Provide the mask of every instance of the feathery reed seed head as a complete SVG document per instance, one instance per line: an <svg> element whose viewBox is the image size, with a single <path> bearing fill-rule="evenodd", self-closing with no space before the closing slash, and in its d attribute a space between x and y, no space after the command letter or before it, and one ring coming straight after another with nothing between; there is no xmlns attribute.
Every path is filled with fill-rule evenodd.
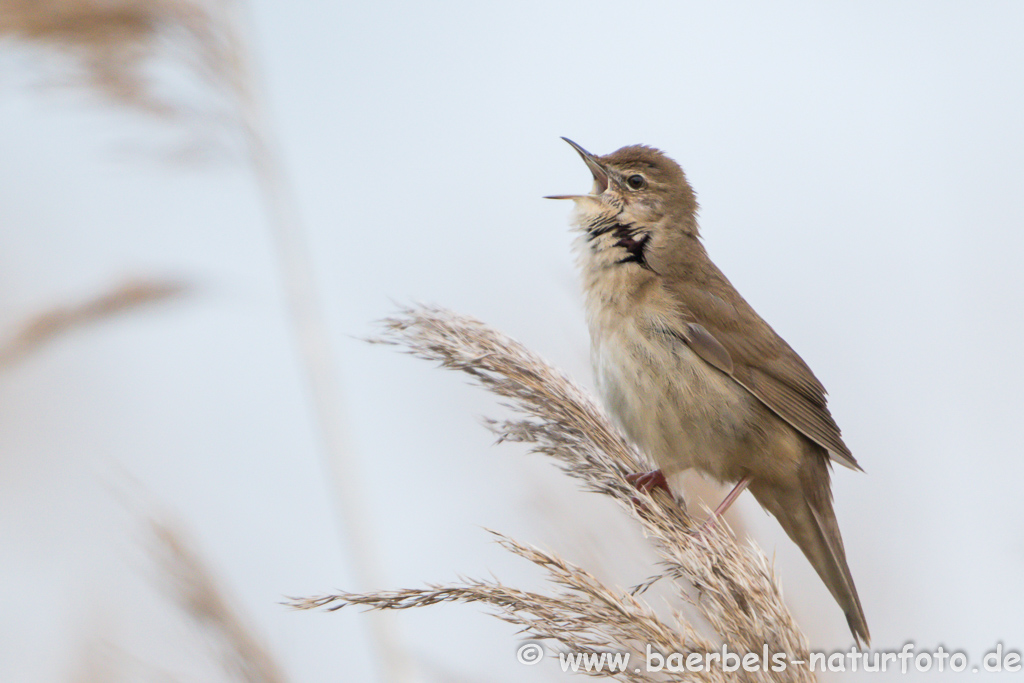
<svg viewBox="0 0 1024 683"><path fill-rule="evenodd" d="M499 618L522 627L532 637L549 639L574 652L597 652L612 649L642 653L647 644L661 652L714 651L717 643L696 631L678 615L670 625L660 618L637 595L656 580L669 579L680 597L694 604L724 643L737 652L785 652L792 659L807 658L807 643L782 600L781 592L767 559L755 546L740 546L722 525L697 531L687 513L663 492L639 493L624 476L645 468L641 455L616 431L594 400L556 369L521 344L478 321L439 308L417 305L383 321L383 334L370 341L398 346L419 357L468 374L479 385L506 400L521 418L487 423L500 440L527 443L532 452L546 454L587 490L610 496L638 521L661 557L661 572L630 592L605 585L588 572L554 555L495 533L502 547L542 568L553 589L550 595L518 590L496 581L467 580L456 584L369 593L339 593L290 601L293 607L338 609L354 604L377 610L409 609L444 602L480 602L493 608ZM753 680L810 681L815 677L802 667L789 667L783 672L766 671L729 673ZM687 681L723 681L726 673L714 670L687 673ZM616 674L622 681L664 680L633 670ZM634 496L643 500L642 513L631 503Z"/></svg>

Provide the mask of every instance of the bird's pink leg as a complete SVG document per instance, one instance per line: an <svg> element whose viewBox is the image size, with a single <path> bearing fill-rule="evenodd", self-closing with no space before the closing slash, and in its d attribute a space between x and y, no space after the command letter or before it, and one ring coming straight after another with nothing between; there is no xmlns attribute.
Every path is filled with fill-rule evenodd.
<svg viewBox="0 0 1024 683"><path fill-rule="evenodd" d="M721 503L702 525L702 529L712 527L716 524L718 518L723 515L750 483L752 479L752 475L746 475L738 482Z"/></svg>

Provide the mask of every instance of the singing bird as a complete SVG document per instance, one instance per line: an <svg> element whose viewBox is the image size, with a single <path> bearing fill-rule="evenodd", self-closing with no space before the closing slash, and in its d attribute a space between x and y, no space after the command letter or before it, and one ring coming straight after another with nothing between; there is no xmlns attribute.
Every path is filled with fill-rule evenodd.
<svg viewBox="0 0 1024 683"><path fill-rule="evenodd" d="M625 434L655 462L660 469L638 478L640 487L666 484L689 467L723 483L738 482L715 513L720 514L747 486L759 503L774 516L807 557L844 612L856 641L868 644L869 631L847 561L833 507L830 480L831 461L860 470L827 407L825 389L799 355L753 310L708 256L699 236L696 196L679 165L659 150L642 145L628 146L606 156L595 156L565 137L594 175L590 194L551 196L575 202L574 222L580 233L575 243L582 278L596 383L605 405Z"/></svg>

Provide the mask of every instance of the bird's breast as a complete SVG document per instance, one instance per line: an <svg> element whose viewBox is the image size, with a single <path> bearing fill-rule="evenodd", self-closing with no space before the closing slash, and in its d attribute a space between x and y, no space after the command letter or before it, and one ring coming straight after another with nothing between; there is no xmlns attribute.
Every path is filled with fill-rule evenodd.
<svg viewBox="0 0 1024 683"><path fill-rule="evenodd" d="M732 455L742 449L749 436L752 413L751 397L728 376L704 362L684 343L657 330L653 321L666 314L666 302L659 300L657 290L628 301L614 297L588 298L588 318L596 383L607 409L620 427L667 475L693 467L721 480L737 478L731 468L736 461Z"/></svg>

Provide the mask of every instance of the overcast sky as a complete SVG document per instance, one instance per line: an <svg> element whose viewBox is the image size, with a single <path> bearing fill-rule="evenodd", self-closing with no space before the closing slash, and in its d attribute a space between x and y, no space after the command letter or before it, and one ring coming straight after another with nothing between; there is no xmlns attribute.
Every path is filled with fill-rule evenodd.
<svg viewBox="0 0 1024 683"><path fill-rule="evenodd" d="M976 665L995 644L1024 648L1024 519L1020 340L1024 329L1024 4L1010 2L706 3L305 3L260 1L252 4L253 40L287 170L297 192L344 389L345 417L366 526L383 566L377 589L487 575L536 586L537 575L496 549L482 527L496 528L637 581L651 569L635 527L619 513L574 490L549 464L509 446L496 447L477 419L500 408L458 377L360 340L399 302L424 301L473 315L519 338L589 387L588 342L570 248L567 206L541 196L586 190L591 177L562 135L599 154L636 142L658 146L682 164L699 196L702 230L710 255L746 298L807 361L829 390L832 410L865 474L835 472L836 510L876 648L963 649ZM201 666L202 650L150 587L140 531L111 489L138 491L180 519L295 681L370 680L376 669L363 613L290 613L279 600L356 585L324 470L287 316L270 233L250 171L228 162L182 168L133 151L161 134L161 126L94 103L33 89L34 61L0 42L0 321L6 330L47 305L83 298L132 275L183 278L196 286L188 297L66 336L0 377L0 659L4 681L69 681L98 642L166 668ZM514 631L475 607L438 606L389 621L424 680L551 681L554 672L516 664ZM780 574L787 597L815 648L849 648L845 619L798 550L746 494L739 507ZM175 648L191 648L197 662L186 665Z"/></svg>

